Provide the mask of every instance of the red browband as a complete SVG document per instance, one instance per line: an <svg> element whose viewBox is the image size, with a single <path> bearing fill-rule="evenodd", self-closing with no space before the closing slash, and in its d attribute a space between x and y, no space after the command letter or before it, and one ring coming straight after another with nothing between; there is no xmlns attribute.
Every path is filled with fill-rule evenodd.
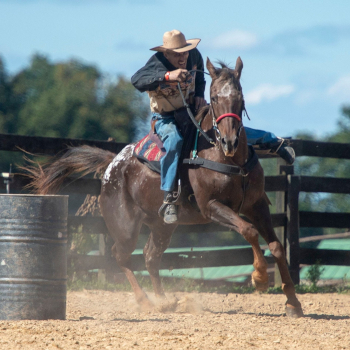
<svg viewBox="0 0 350 350"><path fill-rule="evenodd" d="M241 121L241 119L237 114L231 113L225 113L227 114L223 114L217 118L216 123L218 124L223 118L228 117L236 118L239 121Z"/></svg>

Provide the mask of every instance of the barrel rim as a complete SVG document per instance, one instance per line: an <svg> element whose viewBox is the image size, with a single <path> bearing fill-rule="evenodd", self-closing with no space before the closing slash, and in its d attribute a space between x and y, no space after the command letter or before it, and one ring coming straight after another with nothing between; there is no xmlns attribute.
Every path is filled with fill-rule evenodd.
<svg viewBox="0 0 350 350"><path fill-rule="evenodd" d="M68 198L70 196L68 195L60 195L48 194L44 195L38 194L9 194L1 193L0 196L11 197L64 197Z"/></svg>

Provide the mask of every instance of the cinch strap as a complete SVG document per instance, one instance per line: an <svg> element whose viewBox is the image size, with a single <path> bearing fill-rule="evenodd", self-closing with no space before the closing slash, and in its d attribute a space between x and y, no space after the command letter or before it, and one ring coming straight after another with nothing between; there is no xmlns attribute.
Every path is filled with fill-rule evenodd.
<svg viewBox="0 0 350 350"><path fill-rule="evenodd" d="M254 168L258 162L258 157L255 152L253 147L250 145L249 147L251 151L251 157L242 167L213 161L199 157L192 159L187 158L183 160L183 164L185 164L203 167L208 169L228 175L241 175L245 176L249 174Z"/></svg>
<svg viewBox="0 0 350 350"><path fill-rule="evenodd" d="M223 114L217 118L216 123L219 123L223 118L228 117L236 118L239 121L241 121L241 119L237 114L231 113L225 113L227 114Z"/></svg>

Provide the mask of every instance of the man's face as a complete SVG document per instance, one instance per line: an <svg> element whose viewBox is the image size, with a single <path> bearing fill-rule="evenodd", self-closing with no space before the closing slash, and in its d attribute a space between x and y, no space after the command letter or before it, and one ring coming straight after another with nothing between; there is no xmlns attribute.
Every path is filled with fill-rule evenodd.
<svg viewBox="0 0 350 350"><path fill-rule="evenodd" d="M163 53L165 54L164 55L169 62L176 68L186 69L187 60L189 55L189 51L184 52L180 53L175 52L171 51L167 51Z"/></svg>

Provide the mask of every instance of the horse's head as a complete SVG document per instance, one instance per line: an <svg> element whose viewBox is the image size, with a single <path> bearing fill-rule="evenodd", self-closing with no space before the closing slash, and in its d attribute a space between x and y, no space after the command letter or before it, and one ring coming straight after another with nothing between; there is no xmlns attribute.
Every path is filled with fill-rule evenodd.
<svg viewBox="0 0 350 350"><path fill-rule="evenodd" d="M221 68L215 68L208 58L206 65L212 79L210 90L210 107L213 120L213 124L217 131L218 135L218 139L224 152L225 156L233 156L238 146L239 137L242 126L242 112L244 105L242 89L240 83L240 78L243 67L243 63L240 57L237 57L236 66L234 70L221 63Z"/></svg>

